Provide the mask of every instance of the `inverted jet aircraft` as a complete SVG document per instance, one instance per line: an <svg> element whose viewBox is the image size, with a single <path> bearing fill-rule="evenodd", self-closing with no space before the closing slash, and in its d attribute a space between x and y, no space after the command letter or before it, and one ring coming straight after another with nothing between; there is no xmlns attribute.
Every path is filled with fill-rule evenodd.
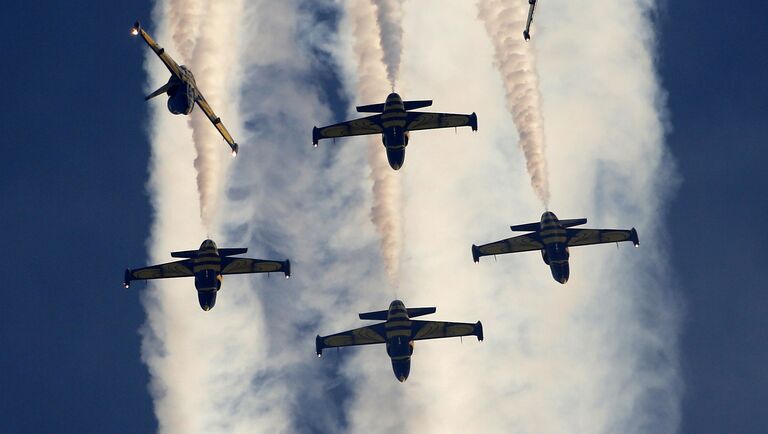
<svg viewBox="0 0 768 434"><path fill-rule="evenodd" d="M548 211L543 214L539 223L533 223L511 226L512 231L533 231L530 233L479 246L472 245L472 255L475 262L479 262L479 258L483 256L539 250L545 263L550 266L553 279L564 285L569 279L569 247L586 245L627 241L632 241L635 246L639 246L638 234L634 228L630 230L602 229L566 229L572 227L588 223L586 218L567 220L558 220L554 213Z"/></svg>
<svg viewBox="0 0 768 434"><path fill-rule="evenodd" d="M221 287L223 275L232 274L283 272L286 278L290 277L290 260L280 261L244 258L230 256L247 253L248 248L218 248L213 240L207 239L201 245L199 250L179 251L170 253L173 258L187 258L179 261L150 266L136 269L126 269L124 277L124 288L129 288L131 281L139 280L157 279L194 276L194 281L198 294L199 303L203 310L208 311L215 306L217 292Z"/></svg>
<svg viewBox="0 0 768 434"><path fill-rule="evenodd" d="M200 107L231 148L233 157L237 155L239 147L219 118L214 112L197 87L194 77L191 71L183 65L178 65L148 34L137 20L131 32L134 36L140 35L170 71L171 77L167 83L146 97L145 101L165 93L169 96L167 107L171 113L189 115L194 108L195 102Z"/></svg>
<svg viewBox="0 0 768 434"><path fill-rule="evenodd" d="M375 134L381 134L383 144L386 150L389 163L394 170L398 170L403 165L405 157L405 149L409 142L409 131L418 130L470 126L473 131L477 131L477 117L475 113L469 115L463 114L432 113L426 112L414 112L410 110L431 106L432 100L405 101L396 93L391 93L387 98L385 103L360 106L356 108L358 112L376 113L380 114L357 119L320 128L314 126L313 133L313 146L317 147L320 139Z"/></svg>
<svg viewBox="0 0 768 434"><path fill-rule="evenodd" d="M529 4L529 11L525 30L523 32L524 39L527 41L530 40L530 27L532 23L535 8L537 0L528 0Z"/></svg>
<svg viewBox="0 0 768 434"><path fill-rule="evenodd" d="M363 313L358 314L361 320L384 320L385 322L340 333L323 337L317 335L316 340L316 351L319 358L322 354L322 350L326 348L384 343L388 354L391 359L394 374L399 381L403 382L408 378L410 370L410 361L413 351L414 341L419 340L475 335L479 341L483 341L483 329L480 320L476 324L430 321L410 320L412 318L437 312L435 307L413 308L406 308L401 300L394 300L390 305L388 310Z"/></svg>

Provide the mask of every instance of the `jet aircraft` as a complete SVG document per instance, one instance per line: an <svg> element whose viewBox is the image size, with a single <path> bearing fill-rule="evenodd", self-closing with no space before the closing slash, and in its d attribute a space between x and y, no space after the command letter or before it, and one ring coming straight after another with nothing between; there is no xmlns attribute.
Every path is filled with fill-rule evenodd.
<svg viewBox="0 0 768 434"><path fill-rule="evenodd" d="M394 170L398 170L403 165L405 157L405 149L409 142L409 132L415 130L470 126L473 131L477 131L477 117L475 113L469 115L463 114L432 113L426 112L411 112L416 109L431 106L432 100L405 101L396 93L390 93L384 103L356 107L358 112L379 113L375 115L336 124L320 128L314 126L313 133L313 146L317 147L320 139L375 134L381 134L389 163Z"/></svg>
<svg viewBox="0 0 768 434"><path fill-rule="evenodd" d="M524 39L527 41L530 40L530 27L532 23L535 8L537 0L528 0L529 4L529 11L525 30L523 32Z"/></svg>
<svg viewBox="0 0 768 434"><path fill-rule="evenodd" d="M201 245L199 250L179 251L170 253L173 258L187 258L179 261L150 266L136 269L126 269L124 276L124 288L129 288L131 281L138 280L156 279L194 276L200 306L207 311L215 306L217 292L221 287L223 275L234 274L283 272L286 278L290 277L290 260L281 261L254 259L231 256L247 253L248 248L218 248L213 240L207 239Z"/></svg>
<svg viewBox="0 0 768 434"><path fill-rule="evenodd" d="M511 226L512 231L533 231L530 233L479 246L472 245L472 255L475 262L479 262L479 258L483 256L529 251L540 250L545 264L549 265L553 278L561 284L565 284L569 277L569 247L605 243L611 243L625 241L632 241L635 246L639 246L638 234L634 228L630 230L600 229L566 229L572 227L588 223L586 218L567 220L559 220L554 213L548 211L543 214L539 223L533 223Z"/></svg>
<svg viewBox="0 0 768 434"><path fill-rule="evenodd" d="M410 370L410 361L413 351L414 341L419 340L474 335L481 341L483 340L483 329L480 320L476 324L411 320L412 318L437 312L435 307L412 308L406 308L401 300L394 300L390 305L388 310L363 313L358 314L361 320L386 320L384 322L324 337L317 335L316 340L316 351L319 358L322 354L323 349L327 348L384 343L388 354L391 359L394 374L399 381L403 382L408 378Z"/></svg>
<svg viewBox="0 0 768 434"><path fill-rule="evenodd" d="M145 101L165 93L169 96L167 107L171 113L189 115L194 108L195 102L200 107L231 148L233 157L237 155L239 147L219 118L214 112L197 87L193 74L186 66L177 64L148 34L137 20L131 32L134 36L140 35L170 71L171 77L167 83L146 97Z"/></svg>

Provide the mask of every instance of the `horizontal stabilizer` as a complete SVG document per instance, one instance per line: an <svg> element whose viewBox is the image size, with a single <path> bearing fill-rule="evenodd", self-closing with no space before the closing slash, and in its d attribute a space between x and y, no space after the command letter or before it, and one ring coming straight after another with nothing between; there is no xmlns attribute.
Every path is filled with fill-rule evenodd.
<svg viewBox="0 0 768 434"><path fill-rule="evenodd" d="M241 254L247 253L248 249L246 248L222 248L218 249L219 256L223 257Z"/></svg>
<svg viewBox="0 0 768 434"><path fill-rule="evenodd" d="M383 321L387 319L388 310L384 310L380 311L375 311L363 313L358 314L361 320L381 320Z"/></svg>
<svg viewBox="0 0 768 434"><path fill-rule="evenodd" d="M579 219L560 220L560 224L565 228L581 225L588 223L586 218L581 218Z"/></svg>
<svg viewBox="0 0 768 434"><path fill-rule="evenodd" d="M379 103L381 104L374 104L361 106L357 106L356 108L357 112L383 113L385 105L384 103Z"/></svg>
<svg viewBox="0 0 768 434"><path fill-rule="evenodd" d="M404 106L404 110L408 111L426 107L431 106L433 102L432 100L418 100L414 101L405 101L403 102Z"/></svg>
<svg viewBox="0 0 768 434"><path fill-rule="evenodd" d="M198 254L198 250L190 250L186 251L181 251L171 252L171 256L177 258L196 258Z"/></svg>
<svg viewBox="0 0 768 434"><path fill-rule="evenodd" d="M146 95L145 100L148 100L165 93L167 93L174 84L169 79L169 82L162 86L158 89L147 96Z"/></svg>
<svg viewBox="0 0 768 434"><path fill-rule="evenodd" d="M420 308L407 308L407 312L410 319L415 317L422 316L435 313L436 311L436 307L424 307Z"/></svg>
<svg viewBox="0 0 768 434"><path fill-rule="evenodd" d="M517 225L510 226L511 230L514 231L518 231L533 232L538 231L541 227L539 222L535 222L537 223L532 223Z"/></svg>

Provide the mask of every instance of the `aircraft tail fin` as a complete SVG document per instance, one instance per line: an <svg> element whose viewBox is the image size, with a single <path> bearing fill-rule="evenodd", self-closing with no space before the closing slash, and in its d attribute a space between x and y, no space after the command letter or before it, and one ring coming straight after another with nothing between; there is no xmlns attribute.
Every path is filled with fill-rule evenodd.
<svg viewBox="0 0 768 434"><path fill-rule="evenodd" d="M374 104L361 106L357 106L356 108L357 112L381 113L383 113L385 104L383 103L379 103L381 104Z"/></svg>
<svg viewBox="0 0 768 434"><path fill-rule="evenodd" d="M241 254L247 253L248 249L246 248L222 248L218 249L219 256L223 257Z"/></svg>
<svg viewBox="0 0 768 434"><path fill-rule="evenodd" d="M417 100L413 101L405 101L403 102L404 106L404 110L408 111L426 107L431 106L433 102L432 100Z"/></svg>
<svg viewBox="0 0 768 434"><path fill-rule="evenodd" d="M586 218L581 218L579 219L560 220L560 224L565 228L581 225L588 223Z"/></svg>
<svg viewBox="0 0 768 434"><path fill-rule="evenodd" d="M436 312L436 307L423 307L421 308L407 308L407 311L409 318L412 318L425 315L431 314Z"/></svg>
<svg viewBox="0 0 768 434"><path fill-rule="evenodd" d="M145 100L148 100L165 93L172 87L173 84L170 80L169 82L162 86L158 89L147 96L146 95Z"/></svg>
<svg viewBox="0 0 768 434"><path fill-rule="evenodd" d="M510 226L511 231L522 232L533 232L538 231L541 227L539 222L535 222L537 223L532 223L517 225Z"/></svg>
<svg viewBox="0 0 768 434"><path fill-rule="evenodd" d="M359 313L359 318L362 320L382 320L382 321L387 319L388 310L384 310L380 311L375 311L363 313Z"/></svg>
<svg viewBox="0 0 768 434"><path fill-rule="evenodd" d="M177 258L196 258L198 254L198 250L189 250L185 251L181 251L171 252L171 256Z"/></svg>

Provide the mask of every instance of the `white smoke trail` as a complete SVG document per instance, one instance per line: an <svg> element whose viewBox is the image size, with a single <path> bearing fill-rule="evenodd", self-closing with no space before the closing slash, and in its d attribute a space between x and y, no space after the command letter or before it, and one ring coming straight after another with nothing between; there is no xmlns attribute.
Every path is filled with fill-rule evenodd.
<svg viewBox="0 0 768 434"><path fill-rule="evenodd" d="M381 239L381 249L385 268L391 284L395 289L399 286L402 243L401 186L397 172L393 171L389 165L379 136L371 136L368 140L368 160L371 171L370 177L373 181L373 203L371 211L371 218ZM366 105L382 99L388 92L385 83L384 66L381 61L382 45L384 45L384 30L379 31L382 36L381 43L372 29L376 29L376 7L368 0L350 2L346 4L351 23L354 56L357 62L357 88L356 97ZM391 20L394 15L388 11L396 9L391 6L379 7L379 21L383 10L386 20ZM399 68L399 36L397 50L397 63ZM392 60L395 56L390 52L385 58ZM390 40L391 51L396 50ZM390 62L386 67L390 70Z"/></svg>
<svg viewBox="0 0 768 434"><path fill-rule="evenodd" d="M519 133L519 144L524 153L532 186L536 194L546 208L550 198L547 163L545 153L545 141L542 116L541 112L539 87L534 55L530 44L525 41L516 29L524 29L529 3L521 1L493 0L480 0L478 4L480 17L484 22L488 33L495 48L495 57L505 88L507 99L507 105Z"/></svg>
<svg viewBox="0 0 768 434"><path fill-rule="evenodd" d="M399 73L402 53L402 42L403 36L402 19L403 15L402 6L402 0L373 0L376 7L376 16L379 29L381 48L383 52L382 60L386 66L388 78L392 89L395 89Z"/></svg>
<svg viewBox="0 0 768 434"><path fill-rule="evenodd" d="M195 76L197 86L211 106L232 130L235 120L232 116L236 111L230 106L225 106L223 96L229 91L227 87L233 74L232 68L236 68L235 49L226 49L225 44L235 44L232 30L218 34L214 34L232 23L231 11L242 8L241 2L231 2L224 7L194 0L168 0L165 9L167 14L173 42L179 55L178 61L188 66ZM194 146L197 154L194 164L197 174L196 180L199 194L200 214L204 227L214 230L212 225L222 186L222 177L228 163L226 144L201 110L197 107L189 117L189 123L192 129Z"/></svg>
<svg viewBox="0 0 768 434"><path fill-rule="evenodd" d="M402 76L406 84L450 106L477 107L482 129L470 138L439 131L429 133L442 142L440 155L413 153L409 164L420 169L404 178L406 235L402 276L403 299L410 306L437 305L436 319L484 322L486 342L479 344L473 339L417 342L409 380L395 391L370 398L363 396L354 408L356 432L545 432L550 433L675 432L679 422L680 393L677 360L678 321L674 296L670 292L661 220L669 183L659 102L661 93L653 69L652 37L647 0L588 5L556 0L547 3L547 18L557 25L538 33L547 136L557 139L550 155L557 215L563 218L589 217L591 227L638 227L642 248L598 246L571 249L571 279L565 287L555 282L537 253L507 255L473 264L468 246L514 235L503 230L511 224L537 221L541 209L535 196L520 195L528 182L515 177L525 172L525 164L514 160L507 143L516 133L508 121L502 85L493 66L494 51L472 4L462 1L434 1L411 2L403 25L407 29ZM403 402L400 423L382 428L375 405L392 400ZM584 22L593 23L588 36L575 43L575 35L582 36ZM466 90L456 85L457 77L472 77ZM462 19L462 33L449 31ZM599 26L591 18L601 15Z"/></svg>
<svg viewBox="0 0 768 434"><path fill-rule="evenodd" d="M249 257L290 258L294 269L290 281L259 276L227 277L214 310L201 312L189 279L162 281L144 293L148 319L143 329L143 356L152 376L152 391L161 432L340 432L345 425L343 409L346 383L337 378L344 365L340 360L317 360L313 353L314 335L353 327L356 312L370 308L372 301L359 296L385 287L376 252L376 237L369 219L369 207L353 205L370 202L366 189L364 156L354 147L337 147L330 162L306 145L311 124L331 121L326 102L319 99L316 78L327 55L329 33L302 1L257 1L243 5L217 4L219 18L206 14L206 28L195 43L195 55L215 55L204 47L218 41L215 57L224 66L235 68L221 99L233 107L242 96L243 138L252 146L231 165L230 183L222 199L212 235L220 246L250 247ZM162 109L153 115L153 160L150 184L156 215L152 243L152 261L168 261L168 251L196 247L209 229L197 221L198 200L193 185L192 155L185 146L192 138L191 130L171 123ZM219 74L207 60L194 69L200 83L206 73ZM162 41L168 33L168 17L157 13ZM152 62L148 62L153 78L163 73ZM239 118L229 113L228 124L237 129ZM313 7L333 7L333 3L312 2ZM228 63L232 55L228 50L235 50L237 63ZM168 11L164 1L156 9Z"/></svg>
<svg viewBox="0 0 768 434"><path fill-rule="evenodd" d="M228 413L222 409L237 402L247 385L239 374L256 369L262 348L257 347L262 329L260 307L253 293L239 291L225 292L228 303L219 303L213 311L204 313L199 308L193 284L188 278L154 282L142 293L148 321L142 328L142 357L151 374L151 389L161 432L232 432L228 423L222 421ZM188 123L180 123L166 112L165 107L155 107L151 134L152 160L149 185L155 216L152 232L151 263L169 262L169 251L195 249L209 232L215 238L219 231L208 222L199 221L201 198L194 187L196 174L193 165L194 154L189 147L194 135ZM222 86L203 78L228 81L238 69L233 62L238 46L233 39L239 32L242 7L241 2L230 2L226 6L206 13L206 29L200 29L189 65L197 74L198 82L214 91L206 96L215 108L215 100L235 101L236 85ZM183 20L171 19L170 3L161 2L156 5L157 40L171 42L167 49L176 52L173 23L182 24ZM146 63L154 80L168 76L153 54L149 54ZM232 127L237 128L238 119L222 107ZM221 44L216 51L211 49L211 38ZM184 8L184 3L175 2L173 7ZM227 64L231 65L227 73L221 71ZM208 123L205 127L216 132Z"/></svg>
<svg viewBox="0 0 768 434"><path fill-rule="evenodd" d="M177 62L184 64L192 59L195 46L199 33L204 13L204 5L202 1L198 0L168 0L166 5L169 25L173 42L178 50L178 57Z"/></svg>

